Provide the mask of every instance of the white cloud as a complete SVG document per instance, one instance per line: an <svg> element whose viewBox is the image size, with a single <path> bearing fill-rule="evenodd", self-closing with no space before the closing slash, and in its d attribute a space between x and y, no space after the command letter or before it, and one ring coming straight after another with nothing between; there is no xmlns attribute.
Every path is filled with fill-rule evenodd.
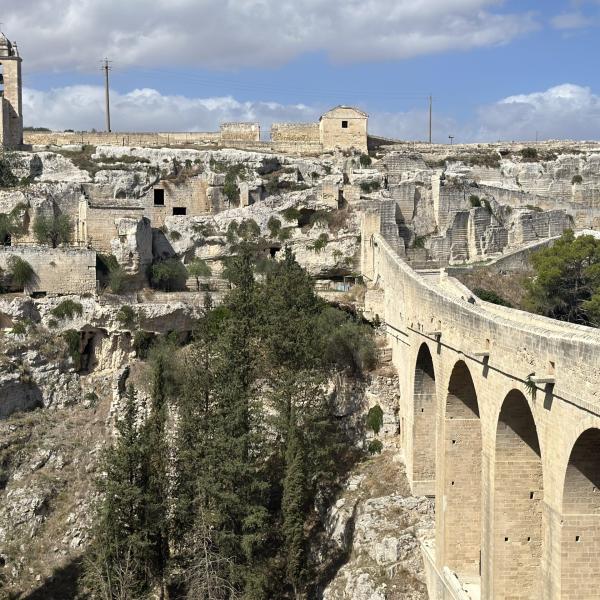
<svg viewBox="0 0 600 600"><path fill-rule="evenodd" d="M533 140L537 131L540 139L582 139L587 140L600 138L600 97L592 92L590 88L572 84L563 84L541 92L507 97L492 105L482 108L479 112L479 127L470 135L474 138L489 140Z"/></svg>
<svg viewBox="0 0 600 600"><path fill-rule="evenodd" d="M584 28L593 24L594 20L580 12L571 12L558 15L551 19L551 23L554 28L561 30L571 30Z"/></svg>
<svg viewBox="0 0 600 600"><path fill-rule="evenodd" d="M281 65L305 52L324 52L332 61L347 62L398 59L440 52L476 48L505 43L537 27L533 14L527 13L507 13L497 10L504 0L124 0L62 0L56 3L45 0L20 0L7 4L2 13L5 32L18 41L28 69L89 70L95 68L102 57L109 56L121 67L134 66L158 67L195 66L215 68L231 68Z"/></svg>
<svg viewBox="0 0 600 600"><path fill-rule="evenodd" d="M434 141L447 142L450 134L455 135L455 142L534 140L537 132L541 139L600 139L600 98L588 88L572 84L563 84L541 92L511 96L479 109L470 121L460 122L448 115L434 112ZM163 95L154 89L137 89L125 94L113 93L111 97L111 112L114 131L217 131L220 123L226 121L259 121L264 132L268 131L272 122L304 122L315 121L329 105L286 105L270 101L252 102L241 102L232 97L193 98L174 95ZM104 92L101 86L73 86L47 91L24 89L24 112L27 125L48 127L59 130L68 128L77 130L102 129L104 122ZM386 137L408 140L426 140L428 133L428 114L425 109L397 113L371 111L369 128L372 133Z"/></svg>
<svg viewBox="0 0 600 600"><path fill-rule="evenodd" d="M272 121L314 121L323 109L301 105L284 105L272 102L240 102L231 97L193 98L176 95L162 95L158 91L146 88L134 90L125 94L111 93L111 115L113 129L117 131L217 131L220 123L226 121L259 121L267 129ZM45 91L24 88L23 98L25 121L29 126L43 126L59 130L65 129L88 130L94 128L102 130L104 126L104 92L101 86L79 85Z"/></svg>

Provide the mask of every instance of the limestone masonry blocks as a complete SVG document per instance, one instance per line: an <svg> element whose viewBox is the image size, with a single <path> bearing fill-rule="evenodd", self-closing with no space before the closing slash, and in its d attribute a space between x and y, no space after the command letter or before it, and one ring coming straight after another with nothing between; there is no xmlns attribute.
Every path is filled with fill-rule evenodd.
<svg viewBox="0 0 600 600"><path fill-rule="evenodd" d="M28 262L31 266L35 274L32 280L26 287L27 293L42 292L50 294L92 294L96 292L96 251L82 248L50 248L46 246L14 246L12 247L0 247L0 267L5 271L9 269L9 260L11 256L16 256Z"/></svg>
<svg viewBox="0 0 600 600"><path fill-rule="evenodd" d="M12 43L0 32L0 145L9 148L18 148L22 146L23 142L22 84L21 71L22 60L19 55L16 44Z"/></svg>
<svg viewBox="0 0 600 600"><path fill-rule="evenodd" d="M333 150L337 147L342 148L355 148L363 152L367 152L367 131L368 115L365 113L355 108L344 106L339 106L324 114L320 120L320 139L324 150L329 151Z"/></svg>
<svg viewBox="0 0 600 600"><path fill-rule="evenodd" d="M443 274L424 279L400 259L381 231L381 216L366 213L362 228L362 272L368 282L366 309L385 323L400 379L401 440L413 493L436 494L436 543L424 549L430 597L435 600L467 597L457 589L480 590L480 599L597 599L600 542L600 331L481 302L459 285L452 294ZM554 379L555 383L539 384L534 395L527 378L531 376ZM436 448L435 471L428 467L427 448ZM436 407L435 427L424 412L432 401ZM432 383L436 396L430 401Z"/></svg>
<svg viewBox="0 0 600 600"><path fill-rule="evenodd" d="M223 142L230 141L244 141L255 142L260 141L260 125L257 123L232 123L222 123L220 126L220 140Z"/></svg>

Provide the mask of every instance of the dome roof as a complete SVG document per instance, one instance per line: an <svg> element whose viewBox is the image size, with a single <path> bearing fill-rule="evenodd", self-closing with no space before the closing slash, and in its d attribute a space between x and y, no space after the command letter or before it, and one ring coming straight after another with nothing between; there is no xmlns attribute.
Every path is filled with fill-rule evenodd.
<svg viewBox="0 0 600 600"><path fill-rule="evenodd" d="M13 48L12 44L5 35L4 33L0 32L0 56L12 56L13 52Z"/></svg>

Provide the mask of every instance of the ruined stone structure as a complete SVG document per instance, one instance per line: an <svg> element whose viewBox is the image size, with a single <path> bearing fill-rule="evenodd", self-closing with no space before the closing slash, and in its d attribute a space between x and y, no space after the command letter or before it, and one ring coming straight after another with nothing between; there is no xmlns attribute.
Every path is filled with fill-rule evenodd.
<svg viewBox="0 0 600 600"><path fill-rule="evenodd" d="M10 270L10 256L17 256L30 264L34 272L34 276L25 289L26 293L71 294L92 294L96 292L96 254L95 250L74 247L53 249L46 246L39 246L28 245L24 246L0 247L0 268L4 271Z"/></svg>
<svg viewBox="0 0 600 600"><path fill-rule="evenodd" d="M252 142L256 142L260 141L260 123L249 123L239 122L237 123L222 123L220 126L220 140L223 144L229 141L241 142L245 141Z"/></svg>
<svg viewBox="0 0 600 600"><path fill-rule="evenodd" d="M0 31L0 147L16 149L22 146L23 142L22 86L21 69L22 60L19 55L16 44L12 43Z"/></svg>
<svg viewBox="0 0 600 600"><path fill-rule="evenodd" d="M494 599L590 599L598 597L600 533L600 333L593 329L561 322L482 302L459 284L438 271L427 276L416 273L396 254L395 241L380 214L372 213L364 216L362 228L362 273L368 283L366 309L384 323L400 378L401 442L413 493L436 496L436 544L423 547L430 596L433 600Z"/></svg>

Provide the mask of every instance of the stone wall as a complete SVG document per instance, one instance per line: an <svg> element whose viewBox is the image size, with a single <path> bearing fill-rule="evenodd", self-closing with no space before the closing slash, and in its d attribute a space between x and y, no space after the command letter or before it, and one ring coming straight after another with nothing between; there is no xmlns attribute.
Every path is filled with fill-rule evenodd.
<svg viewBox="0 0 600 600"><path fill-rule="evenodd" d="M109 133L103 132L38 132L24 131L24 143L28 145L44 146L53 145L60 146L78 144L96 146L103 145L118 146L162 147L172 145L203 144L216 144L221 140L218 132L182 132L160 133L113 132Z"/></svg>
<svg viewBox="0 0 600 600"><path fill-rule="evenodd" d="M260 141L260 123L252 123L240 122L222 123L220 126L220 142L235 141L242 141L255 142Z"/></svg>
<svg viewBox="0 0 600 600"><path fill-rule="evenodd" d="M212 214L212 204L211 200L215 199L214 188L211 192L211 197L207 194L208 183L203 177L193 177L177 183L166 180L159 182L144 198L145 210L144 214L150 218L153 227L159 227L164 224L166 217L185 212L185 216L198 216ZM163 196L164 205L157 205L156 190L163 190Z"/></svg>
<svg viewBox="0 0 600 600"><path fill-rule="evenodd" d="M462 597L454 594L455 582L481 590L480 598L546 599L589 598L597 578L595 559L600 552L600 502L588 503L585 519L578 518L579 511L563 500L571 495L577 497L566 474L569 468L578 478L577 486L590 492L598 489L600 466L600 331L561 322L472 299L472 294L442 274L433 279L424 279L407 266L379 232L381 225L372 214L364 219L362 234L362 273L368 283L366 314L377 314L386 327L400 379L402 445L413 492L436 495L436 542L432 553L430 595L434 599ZM423 400L414 396L424 366L418 357L424 345L433 362L427 368L429 378L435 380L436 427L417 416ZM415 462L423 455L423 445L436 447L435 478L422 482ZM591 432L595 436L584 454L589 466L578 465L577 442Z"/></svg>
<svg viewBox="0 0 600 600"><path fill-rule="evenodd" d="M118 236L117 228L117 224L121 219L128 218L141 219L145 212L143 207L137 206L107 205L90 205L83 201L80 205L80 216L78 220L78 240L91 245L97 250L104 253L111 253L111 241Z"/></svg>
<svg viewBox="0 0 600 600"><path fill-rule="evenodd" d="M271 141L276 142L281 142L320 143L319 123L273 123L271 129Z"/></svg>
<svg viewBox="0 0 600 600"><path fill-rule="evenodd" d="M35 272L35 278L26 289L27 293L36 292L45 292L51 294L79 294L94 293L96 289L96 251L82 248L58 248L54 249L44 246L15 246L15 247L0 247L0 268L7 271L9 257L17 256L29 263Z"/></svg>

